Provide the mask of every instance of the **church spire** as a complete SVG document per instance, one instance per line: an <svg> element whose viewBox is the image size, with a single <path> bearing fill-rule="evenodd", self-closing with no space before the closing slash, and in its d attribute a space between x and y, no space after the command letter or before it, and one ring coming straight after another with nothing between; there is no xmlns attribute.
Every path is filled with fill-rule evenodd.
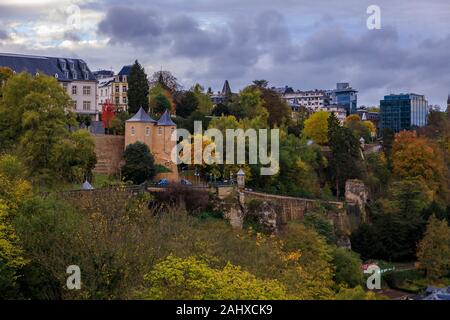
<svg viewBox="0 0 450 320"><path fill-rule="evenodd" d="M232 94L230 86L228 80L225 80L225 81L222 91L222 95L227 96L231 96Z"/></svg>

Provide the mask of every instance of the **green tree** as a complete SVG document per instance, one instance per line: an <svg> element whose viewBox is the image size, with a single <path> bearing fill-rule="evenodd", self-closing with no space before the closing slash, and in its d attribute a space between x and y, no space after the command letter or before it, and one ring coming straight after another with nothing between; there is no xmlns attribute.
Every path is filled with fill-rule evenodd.
<svg viewBox="0 0 450 320"><path fill-rule="evenodd" d="M26 265L27 260L24 256L20 240L13 225L13 221L18 214L23 203L32 196L31 189L31 185L25 179L25 174L26 170L16 157L9 155L1 155L0 158L0 289L0 298L5 299L15 298L18 293L17 288L17 281L20 275L20 270Z"/></svg>
<svg viewBox="0 0 450 320"><path fill-rule="evenodd" d="M187 91L182 94L181 98L177 104L176 110L177 112L177 116L182 116L180 117L187 118L193 112L198 109L199 103L198 99L195 93L191 91Z"/></svg>
<svg viewBox="0 0 450 320"><path fill-rule="evenodd" d="M358 140L348 128L340 126L339 121L333 112L328 119L328 139L331 153L330 155L329 168L331 172L331 178L334 182L337 196L339 199L340 191L344 189L345 181L348 179L352 179L360 177L361 173L360 165L361 155L360 144Z"/></svg>
<svg viewBox="0 0 450 320"><path fill-rule="evenodd" d="M428 278L434 281L446 276L449 274L450 266L450 229L446 221L437 219L434 215L430 217L424 237L418 244L417 257L420 264L421 268L425 269Z"/></svg>
<svg viewBox="0 0 450 320"><path fill-rule="evenodd" d="M358 255L354 252L350 250L344 248L340 248L336 247L332 252L332 256L333 258L332 262L335 267L335 273L334 280L337 285L344 285L351 288L355 287L362 284L364 279L363 274L361 267L361 261Z"/></svg>
<svg viewBox="0 0 450 320"><path fill-rule="evenodd" d="M0 67L0 99L2 96L2 91L3 87L8 79L14 75L12 74L14 74L12 70L6 67Z"/></svg>
<svg viewBox="0 0 450 320"><path fill-rule="evenodd" d="M286 294L285 287L276 280L265 280L259 279L250 273L240 268L229 263L222 269L216 269L209 267L207 263L192 257L184 259L169 255L169 256L155 266L153 270L145 277L148 283L149 288L143 293L143 297L147 299L176 299L180 300L184 299L215 300L238 300L240 299L249 300L286 299Z"/></svg>
<svg viewBox="0 0 450 320"><path fill-rule="evenodd" d="M171 106L170 102L166 97L166 96L162 94L159 94L154 97L154 100L152 104L152 114L156 115L160 115L166 111L166 110L170 110L170 106Z"/></svg>
<svg viewBox="0 0 450 320"><path fill-rule="evenodd" d="M95 143L88 131L84 130L79 130L61 140L53 149L51 157L51 160L54 165L54 169L60 177L62 177L65 181L76 182L81 182L87 179L92 180L92 171L94 168L97 161L95 151Z"/></svg>
<svg viewBox="0 0 450 320"><path fill-rule="evenodd" d="M128 78L128 89L127 93L128 101L128 111L133 114L137 112L141 106L146 111L148 111L149 105L148 98L149 90L149 86L147 76L144 69L137 60L136 60L131 69Z"/></svg>
<svg viewBox="0 0 450 320"><path fill-rule="evenodd" d="M122 168L123 179L131 181L136 184L140 184L153 178L155 174L154 163L154 158L146 144L140 142L136 142L127 146L124 152L125 163Z"/></svg>

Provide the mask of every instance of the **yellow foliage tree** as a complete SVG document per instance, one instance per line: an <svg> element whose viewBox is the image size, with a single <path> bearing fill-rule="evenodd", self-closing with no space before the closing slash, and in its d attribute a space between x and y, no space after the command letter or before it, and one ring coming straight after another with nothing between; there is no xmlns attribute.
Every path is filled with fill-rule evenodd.
<svg viewBox="0 0 450 320"><path fill-rule="evenodd" d="M328 143L328 121L329 113L325 111L320 111L311 115L305 122L304 133L310 138L314 140L317 144L324 145Z"/></svg>
<svg viewBox="0 0 450 320"><path fill-rule="evenodd" d="M158 263L150 273L144 277L150 287L144 292L143 297L147 299L177 299L181 300L186 299L190 299L201 300L206 299L215 300L219 299L232 300L244 300L286 299L286 291L284 286L276 280L265 280L259 279L249 272L242 270L239 266L235 266L229 263L222 269L211 268L208 264L194 257L189 257L185 259L170 255Z"/></svg>

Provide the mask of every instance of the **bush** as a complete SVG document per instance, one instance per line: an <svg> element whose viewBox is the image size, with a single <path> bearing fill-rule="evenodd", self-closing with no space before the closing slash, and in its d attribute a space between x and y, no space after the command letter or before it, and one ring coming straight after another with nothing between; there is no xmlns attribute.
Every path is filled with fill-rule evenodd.
<svg viewBox="0 0 450 320"><path fill-rule="evenodd" d="M125 163L122 168L122 173L124 181L131 181L136 184L140 184L153 178L155 174L154 159L147 145L141 142L137 142L127 146L124 152Z"/></svg>
<svg viewBox="0 0 450 320"><path fill-rule="evenodd" d="M358 255L350 250L343 248L335 248L332 252L333 259L332 262L335 267L335 274L334 279L337 285L344 285L351 288L355 287L362 284L364 279L363 274L361 267L361 261Z"/></svg>

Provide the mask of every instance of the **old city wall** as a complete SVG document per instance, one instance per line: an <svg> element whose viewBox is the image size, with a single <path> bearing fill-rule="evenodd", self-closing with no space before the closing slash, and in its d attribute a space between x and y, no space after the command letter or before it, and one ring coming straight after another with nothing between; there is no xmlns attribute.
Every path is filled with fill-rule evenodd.
<svg viewBox="0 0 450 320"><path fill-rule="evenodd" d="M124 136L112 135L92 135L94 139L95 143L95 151L97 158L97 163L94 172L97 173L112 175L118 174L120 172L120 168L123 162L124 140Z"/></svg>

